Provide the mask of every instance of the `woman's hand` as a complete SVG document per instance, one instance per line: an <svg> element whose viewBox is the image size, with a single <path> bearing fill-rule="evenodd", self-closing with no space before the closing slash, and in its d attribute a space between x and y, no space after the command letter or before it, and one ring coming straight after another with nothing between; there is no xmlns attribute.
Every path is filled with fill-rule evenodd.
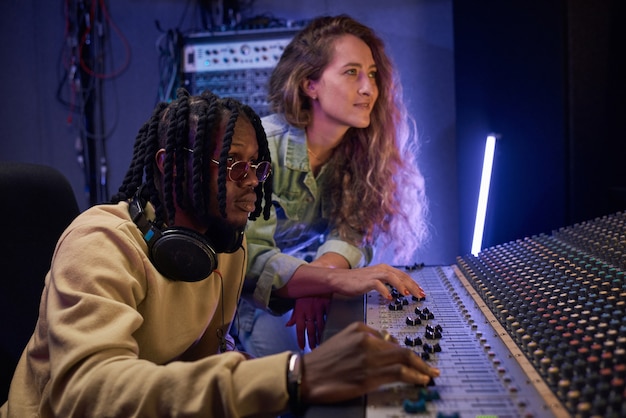
<svg viewBox="0 0 626 418"><path fill-rule="evenodd" d="M276 291L279 296L296 299L309 296L337 293L341 295L350 297L359 296L369 292L375 290L388 299L392 298L388 285L396 289L401 295L406 296L410 295L420 298L426 297L424 290L413 279L410 275L398 269L386 264L379 264L366 267L353 269L343 268L330 268L304 264L299 267L286 285Z"/></svg>
<svg viewBox="0 0 626 418"><path fill-rule="evenodd" d="M421 287L416 283L410 275L398 269L385 264L378 264L362 268L354 269L333 269L328 271L328 277L330 286L334 292L347 296L358 296L369 292L375 290L388 299L392 298L388 285L396 289L401 295L406 296L410 295L421 298L425 297L425 293Z"/></svg>
<svg viewBox="0 0 626 418"><path fill-rule="evenodd" d="M308 336L309 347L312 349L318 346L321 342L331 295L316 297L307 297L296 299L294 308L290 319L285 326L296 326L296 332L300 349L304 350L306 340L305 335Z"/></svg>

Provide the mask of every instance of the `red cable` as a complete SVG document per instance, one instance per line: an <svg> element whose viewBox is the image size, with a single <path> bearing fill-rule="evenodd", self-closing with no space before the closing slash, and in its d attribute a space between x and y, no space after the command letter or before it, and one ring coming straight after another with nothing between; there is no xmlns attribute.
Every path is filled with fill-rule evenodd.
<svg viewBox="0 0 626 418"><path fill-rule="evenodd" d="M105 17L105 19L117 34L123 43L125 51L125 61L120 68L108 74L104 73L97 73L90 68L83 60L81 54L87 38L91 31L92 26L90 21L89 24L81 40L79 47L78 54L80 58L80 64L82 69L91 76L102 79L114 78L120 74L128 67L130 60L130 48L127 40L112 20L109 15L103 0L101 0L92 2L92 9L91 13L92 17L95 16L97 2L100 6Z"/></svg>

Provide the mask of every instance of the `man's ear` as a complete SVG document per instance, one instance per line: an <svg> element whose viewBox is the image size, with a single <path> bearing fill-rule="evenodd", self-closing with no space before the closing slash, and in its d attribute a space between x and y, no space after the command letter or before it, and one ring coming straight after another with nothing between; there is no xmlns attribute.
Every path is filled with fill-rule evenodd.
<svg viewBox="0 0 626 418"><path fill-rule="evenodd" d="M157 152L155 156L155 160L158 168L162 175L164 172L164 166L165 154L165 150L166 149L162 148L157 151Z"/></svg>
<svg viewBox="0 0 626 418"><path fill-rule="evenodd" d="M300 85L302 92L313 100L317 100L317 82L308 78L301 82L301 87Z"/></svg>

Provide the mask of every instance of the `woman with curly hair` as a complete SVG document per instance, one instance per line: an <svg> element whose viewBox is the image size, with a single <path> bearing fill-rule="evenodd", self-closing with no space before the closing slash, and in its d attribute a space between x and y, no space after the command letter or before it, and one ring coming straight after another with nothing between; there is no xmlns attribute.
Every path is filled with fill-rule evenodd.
<svg viewBox="0 0 626 418"><path fill-rule="evenodd" d="M240 303L236 334L246 351L258 356L286 349L305 349L305 334L311 349L318 344L325 321L326 308L332 293L353 296L376 290L390 298L389 285L406 295L424 296L422 289L405 273L386 264L369 265L373 258L373 248L384 246L393 250L395 261L408 261L427 238L426 212L427 208L423 178L415 162L416 142L411 124L402 101L402 92L390 58L386 54L383 41L371 29L346 15L317 17L290 42L270 78L269 101L275 113L262 119L272 156L273 186L271 219L250 222L247 231L249 254L247 300ZM284 314L293 307L291 319Z"/></svg>

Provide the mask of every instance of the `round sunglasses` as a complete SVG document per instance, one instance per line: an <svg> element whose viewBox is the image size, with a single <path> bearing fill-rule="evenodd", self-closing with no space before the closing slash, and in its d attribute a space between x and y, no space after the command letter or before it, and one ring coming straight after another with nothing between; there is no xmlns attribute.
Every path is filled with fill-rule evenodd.
<svg viewBox="0 0 626 418"><path fill-rule="evenodd" d="M241 161L235 161L227 167L229 180L236 182L241 181L246 178L250 169L253 169L259 182L263 182L267 179L271 172L271 164L266 161L262 161L255 164L251 162ZM219 166L220 164L218 160L211 159L211 161Z"/></svg>

